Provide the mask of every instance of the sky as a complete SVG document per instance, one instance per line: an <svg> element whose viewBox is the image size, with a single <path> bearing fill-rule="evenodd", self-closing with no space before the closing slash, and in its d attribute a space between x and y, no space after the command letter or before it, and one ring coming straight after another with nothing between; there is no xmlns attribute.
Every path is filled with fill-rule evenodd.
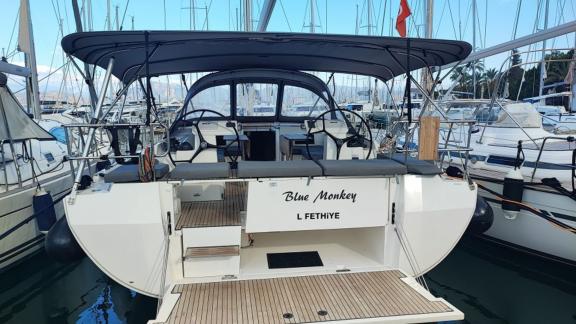
<svg viewBox="0 0 576 324"><path fill-rule="evenodd" d="M116 29L117 25L122 25L123 29L132 29L132 18L135 30L177 30L190 29L194 20L196 29L223 30L236 30L239 26L237 15L241 14L241 0L111 0L111 28ZM359 21L359 34L368 34L368 0L277 0L268 28L269 31L309 32L310 2L315 1L316 15L316 33L355 34L357 14ZM512 40L517 9L521 3L516 38L544 29L544 9L546 0L477 0L477 14L476 48L481 49ZM62 65L65 60L58 44L62 36L75 31L71 0L30 0L31 13L40 78ZM472 13L472 0L434 0L433 38L464 40L473 43ZM393 26L398 10L400 0L372 0L372 26L369 31L375 35L398 36ZM2 55L11 55L14 51L18 33L16 22L20 0L2 0L2 18L0 22L0 46ZM576 19L576 0L549 0L548 28ZM408 19L409 35L415 37L424 37L425 0L408 0L413 15ZM92 0L92 30L104 30L108 29L107 14L107 0ZM572 33L548 42L548 47L553 46L559 48L574 47L576 35ZM63 74L67 72L63 69L56 72L49 80L49 86L41 85L39 90L56 91ZM501 55L485 60L485 67L498 67L507 55ZM256 27L263 0L253 0L253 23ZM9 57L9 61L19 64L23 62L22 56L18 54ZM189 8L193 2L196 8L194 18ZM90 0L78 0L81 6ZM524 60L535 60L525 56ZM58 27L62 20L62 30ZM116 20L116 7L119 13Z"/></svg>

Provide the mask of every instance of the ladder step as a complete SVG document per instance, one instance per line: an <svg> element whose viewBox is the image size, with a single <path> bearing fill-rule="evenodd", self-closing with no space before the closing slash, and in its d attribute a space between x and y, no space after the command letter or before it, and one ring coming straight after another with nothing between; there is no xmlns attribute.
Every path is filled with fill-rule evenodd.
<svg viewBox="0 0 576 324"><path fill-rule="evenodd" d="M240 249L238 245L231 246L221 246L199 247L188 247L185 254L184 258L197 258L201 257L222 256L238 256Z"/></svg>

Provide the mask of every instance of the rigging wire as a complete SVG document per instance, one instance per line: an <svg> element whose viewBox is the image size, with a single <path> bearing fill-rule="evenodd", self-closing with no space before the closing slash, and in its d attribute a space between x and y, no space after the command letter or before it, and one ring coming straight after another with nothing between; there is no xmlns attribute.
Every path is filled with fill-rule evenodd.
<svg viewBox="0 0 576 324"><path fill-rule="evenodd" d="M380 20L380 17L381 13L383 17L384 12L382 11L383 3L383 2L380 1L379 4L380 4L377 12L377 16L375 18L376 25L374 27L374 31L377 36L378 30L378 25L377 25ZM385 1L384 3L384 7L385 9Z"/></svg>
<svg viewBox="0 0 576 324"><path fill-rule="evenodd" d="M209 13L211 9L212 4L212 0L210 0L210 1L207 8L206 9L206 13L204 22L201 29L202 31L204 28L204 26L206 26L206 30L208 30L208 19Z"/></svg>
<svg viewBox="0 0 576 324"><path fill-rule="evenodd" d="M38 80L38 82L40 82L48 78L52 75L54 74L63 68L68 65L68 62L67 62L44 77ZM14 93L18 93L25 90L25 88L12 92ZM23 84L19 82L18 82L14 79L10 79L12 80L21 85Z"/></svg>
<svg viewBox="0 0 576 324"><path fill-rule="evenodd" d="M58 30L55 44L51 59L49 71L49 75L45 85L43 96L42 100L43 98L45 101L48 90L49 81L49 77L51 74L54 62L54 61L58 47L59 42L57 41L60 39L62 30L61 24L59 24L60 26L59 30Z"/></svg>
<svg viewBox="0 0 576 324"><path fill-rule="evenodd" d="M448 4L448 9L450 13L450 16L455 39L458 39L458 35L456 29L455 23L454 21L453 12L451 7L450 0L446 0Z"/></svg>
<svg viewBox="0 0 576 324"><path fill-rule="evenodd" d="M463 36L461 35L466 34L467 29L468 25L468 23L470 20L469 18L471 15L472 8L473 4L471 4L468 8L468 10L465 16L466 21L465 22L464 28L461 32L460 40ZM460 1L459 2L460 4ZM459 19L460 21L460 18Z"/></svg>
<svg viewBox="0 0 576 324"><path fill-rule="evenodd" d="M279 3L281 8L286 22L288 27L289 31L292 32L292 29L285 10L282 0L279 0Z"/></svg>
<svg viewBox="0 0 576 324"><path fill-rule="evenodd" d="M384 2L382 12L382 18L381 27L380 36L384 36L384 30L386 14L386 8L388 0L384 0Z"/></svg>
<svg viewBox="0 0 576 324"><path fill-rule="evenodd" d="M434 37L437 37L442 21L445 13L447 2L448 4L448 0L445 0L444 2L444 6L442 8L441 14L437 25L435 30L436 30Z"/></svg>
<svg viewBox="0 0 576 324"><path fill-rule="evenodd" d="M15 32L16 28L19 18L19 9L16 14L16 15L13 26L11 33L10 39L8 45L7 50L10 50L11 44L12 46L12 42Z"/></svg>
<svg viewBox="0 0 576 324"><path fill-rule="evenodd" d="M418 1L415 6L411 16L409 17L413 18L408 20L411 22L411 26L410 26L413 31L415 31L417 39L418 38L420 38L419 29L417 24L416 26L416 21L419 17L418 18L418 14L420 11L420 1Z"/></svg>
<svg viewBox="0 0 576 324"><path fill-rule="evenodd" d="M561 23L565 21L564 16L564 10L566 2L566 0L562 1L564 2L557 2L557 11L556 26L560 25ZM557 39L555 36L552 41L552 46L550 47L554 48ZM569 44L568 34L565 34L566 42Z"/></svg>
<svg viewBox="0 0 576 324"><path fill-rule="evenodd" d="M122 19L120 25L120 30L123 30L123 26L126 15L130 0L127 0L126 3L122 17Z"/></svg>
<svg viewBox="0 0 576 324"><path fill-rule="evenodd" d="M536 17L533 28L533 34L538 29L540 18L540 12L542 4L542 0L539 0L536 15ZM525 80L526 70L527 69L521 69L523 70L521 79L516 98L516 101L518 101ZM530 57L536 53L534 52L533 54L532 50L532 46L535 44L530 44L528 48L528 52L526 54L526 60L530 62ZM536 84L534 83L533 87ZM517 23L515 24L518 24L518 20ZM520 3L521 5L521 0Z"/></svg>

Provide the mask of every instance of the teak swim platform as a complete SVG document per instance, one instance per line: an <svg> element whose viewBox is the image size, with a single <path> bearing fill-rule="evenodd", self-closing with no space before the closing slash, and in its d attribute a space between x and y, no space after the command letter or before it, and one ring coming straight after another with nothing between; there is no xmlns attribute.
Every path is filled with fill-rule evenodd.
<svg viewBox="0 0 576 324"><path fill-rule="evenodd" d="M405 277L399 270L350 273L264 279L185 284L174 286L173 293L181 294L166 323L212 323L216 324L235 323L306 323L373 318L452 312L452 308L444 302L429 300L401 279Z"/></svg>

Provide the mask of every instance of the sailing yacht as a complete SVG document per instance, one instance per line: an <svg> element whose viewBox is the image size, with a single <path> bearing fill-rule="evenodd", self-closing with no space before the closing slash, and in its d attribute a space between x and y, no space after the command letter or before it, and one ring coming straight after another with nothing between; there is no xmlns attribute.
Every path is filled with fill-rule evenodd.
<svg viewBox="0 0 576 324"><path fill-rule="evenodd" d="M471 47L465 42L416 39L407 39L336 35L214 32L123 31L77 33L66 36L61 43L65 52L87 63L106 68L105 85L113 75L127 86L138 79L169 74L210 72L190 86L181 110L161 141L151 141L140 156L138 165L120 165L99 174L91 186L79 191L77 184L65 201L66 215L71 231L84 251L102 271L121 284L137 292L161 299L157 316L151 323L193 322L202 323L295 323L329 321L340 323L432 322L463 319L463 312L428 291L421 277L448 255L467 228L476 206L477 186L467 178L448 177L433 162L377 157L371 129L361 114L338 107L326 83L307 71L334 72L369 75L384 81L426 65L441 65L462 59L470 53ZM291 108L289 93L305 93L317 103L305 117ZM98 120L106 120L100 103L95 109ZM151 120L140 125L143 132L155 126ZM256 107L269 106L271 111L254 113ZM347 118L353 113L356 123Z"/></svg>
<svg viewBox="0 0 576 324"><path fill-rule="evenodd" d="M69 193L73 183L74 158L78 151L82 149L83 135L80 131L67 129L63 122L80 121L77 117L60 118L43 118L39 93L29 4L27 0L22 0L20 6L20 17L19 50L25 52L27 67L17 66L0 59L0 272L42 249L46 235L54 228L65 228L63 215L64 211L61 201ZM26 109L20 104L9 88L7 74L19 77L25 77L30 101ZM105 134L99 133L99 137L87 151L91 155L105 156L109 147ZM91 172L99 162L93 161L88 165ZM62 242L63 237L52 234L54 238ZM63 116L58 113L51 116ZM62 103L61 99L53 102Z"/></svg>
<svg viewBox="0 0 576 324"><path fill-rule="evenodd" d="M5 268L39 250L44 242L44 234L56 220L56 216L63 216L63 205L58 203L69 191L73 182L70 166L65 158L68 154L66 144L59 141L48 131L60 129L59 123L43 121L39 124L29 117L8 88L6 75L0 72L0 155L0 236L0 270Z"/></svg>

